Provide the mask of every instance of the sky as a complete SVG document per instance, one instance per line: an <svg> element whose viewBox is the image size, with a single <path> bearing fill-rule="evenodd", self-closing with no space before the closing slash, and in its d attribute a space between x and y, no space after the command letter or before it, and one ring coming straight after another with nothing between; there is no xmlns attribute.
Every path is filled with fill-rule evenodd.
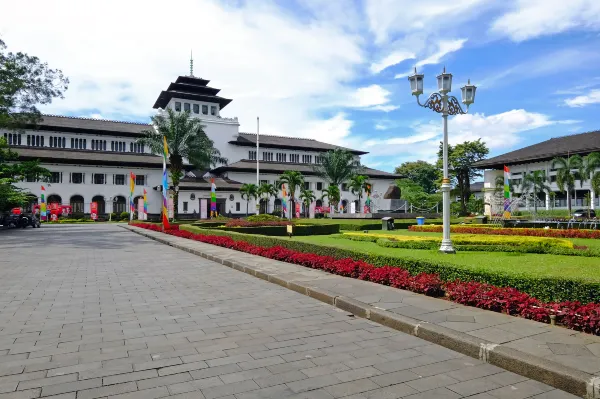
<svg viewBox="0 0 600 399"><path fill-rule="evenodd" d="M489 147L491 157L553 137L600 129L600 0L415 0L219 0L127 1L29 0L26 7L14 0L0 0L0 36L11 51L22 51L39 57L53 68L61 68L71 81L66 96L41 109L44 113L130 121L149 122L157 95L179 76L189 74L190 52L194 53L194 76L210 79L210 86L221 89L220 95L233 100L220 115L239 118L241 132L256 132L256 116L260 117L262 134L305 137L369 152L362 162L368 166L388 171L404 162L418 160L435 161L442 134L442 116L419 106L410 91L407 76L415 67L425 75L425 90L421 103L436 89L436 77L444 67L453 75L452 93L460 100L460 87L469 80L478 87L476 99L468 114L448 118L450 144L481 138Z"/></svg>

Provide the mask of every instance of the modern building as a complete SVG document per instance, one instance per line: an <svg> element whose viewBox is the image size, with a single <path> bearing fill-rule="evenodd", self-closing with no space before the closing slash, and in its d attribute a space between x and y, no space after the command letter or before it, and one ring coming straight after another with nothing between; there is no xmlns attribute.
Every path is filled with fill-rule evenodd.
<svg viewBox="0 0 600 399"><path fill-rule="evenodd" d="M135 204L145 188L148 193L148 210L150 217L158 217L161 207L162 157L151 153L149 149L136 142L145 132L154 128L146 124L51 115L45 115L37 126L28 126L21 132L2 132L12 149L18 153L21 160L39 159L44 167L53 172L50 181L45 185L48 204L56 203L71 206L74 213L90 214L90 203L97 202L99 215L128 211L130 171L135 175ZM209 80L188 76L180 76L160 93L153 108L162 113L168 108L178 112L190 111L190 116L201 119L206 133L229 163L210 170L188 170L178 187L170 187L179 192L179 212L182 217L201 217L210 201L210 179L215 178L218 212L222 214L241 215L246 213L246 202L238 192L243 183L256 183L256 159L260 160L260 181L274 184L284 170L299 170L305 177L305 187L314 191L318 199L327 183L313 173L313 167L326 152L340 147L314 140L279 136L261 135L259 151L256 151L256 134L239 132L239 119L222 117L223 109L233 100L218 96L220 90L208 86ZM366 167L363 174L368 175L373 187L374 209L389 209L389 200L383 199L383 195L399 176ZM341 188L341 204L347 213L357 199L344 184ZM278 197L263 201L261 205L264 212L275 212L281 207L281 192ZM41 182L25 181L19 185L39 199ZM367 152L348 149L359 159ZM257 205L253 199L249 204L250 213L254 213ZM325 205L319 198L312 206Z"/></svg>
<svg viewBox="0 0 600 399"><path fill-rule="evenodd" d="M527 174L537 170L545 172L551 192L538 193L538 207L545 209L567 209L567 197L565 192L560 190L556 182L556 170L552 168L552 160L557 157L567 157L577 154L584 157L592 152L600 151L600 130L584 133L553 138L546 141L478 162L476 166L484 170L484 191L487 214L500 212L497 198L500 187L496 185L498 177L502 177L504 172L504 166L508 166L510 170L510 177L515 197L523 194L523 177ZM584 181L576 180L575 189L571 194L572 209L589 207L593 209L599 207L599 199L590 189L589 179ZM533 208L534 199L529 192L530 198L521 202L520 207ZM586 196L590 196L589 204Z"/></svg>

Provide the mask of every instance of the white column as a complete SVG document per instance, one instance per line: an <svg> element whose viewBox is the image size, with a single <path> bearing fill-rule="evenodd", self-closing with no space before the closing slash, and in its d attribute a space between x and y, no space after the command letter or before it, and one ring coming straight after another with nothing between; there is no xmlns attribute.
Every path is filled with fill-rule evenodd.
<svg viewBox="0 0 600 399"><path fill-rule="evenodd" d="M545 203L545 208L546 210L550 210L550 191L548 191L546 192Z"/></svg>
<svg viewBox="0 0 600 399"><path fill-rule="evenodd" d="M590 195L591 201L591 202L590 206L593 211L595 208L595 194L593 190L590 190L591 196Z"/></svg>
<svg viewBox="0 0 600 399"><path fill-rule="evenodd" d="M448 115L447 102L447 94L443 94L443 125L444 129L443 144L443 178L441 187L443 194L443 237L440 249L440 252L447 253L455 253L450 237L450 196L451 186L448 174L448 136L447 119Z"/></svg>

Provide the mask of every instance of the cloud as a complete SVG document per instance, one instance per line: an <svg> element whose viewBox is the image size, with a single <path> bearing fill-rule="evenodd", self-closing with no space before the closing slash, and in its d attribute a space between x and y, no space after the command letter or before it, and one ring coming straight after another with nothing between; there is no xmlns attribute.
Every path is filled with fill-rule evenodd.
<svg viewBox="0 0 600 399"><path fill-rule="evenodd" d="M370 69L372 73L379 73L389 67L399 64L404 61L415 58L416 56L414 53L406 51L396 51L388 55L378 62L371 64Z"/></svg>
<svg viewBox="0 0 600 399"><path fill-rule="evenodd" d="M366 87L357 89L353 96L354 103L356 107L363 108L379 105L382 105L388 103L391 92L390 92L379 85L375 84Z"/></svg>
<svg viewBox="0 0 600 399"><path fill-rule="evenodd" d="M565 104L570 107L584 107L591 104L596 104L600 103L600 89L591 90L588 94L578 96L571 98L565 100Z"/></svg>
<svg viewBox="0 0 600 399"><path fill-rule="evenodd" d="M542 36L555 34L572 30L586 30L593 31L600 30L600 2L596 0L572 0L568 1L554 0L517 0L511 10L494 21L491 26L491 31L508 37L512 40L518 42Z"/></svg>
<svg viewBox="0 0 600 399"><path fill-rule="evenodd" d="M415 66L417 67L422 67L426 65L432 65L439 64L445 56L453 52L460 50L467 41L467 39L458 39L454 40L442 40L437 43L437 50L429 55L425 58L417 62ZM414 72L412 70L405 73L402 73L395 75L395 79L403 78L410 75Z"/></svg>
<svg viewBox="0 0 600 399"><path fill-rule="evenodd" d="M319 121L314 121L309 124L302 133L301 136L333 144L339 145L348 139L353 125L353 121L349 120L347 113L340 112L328 119Z"/></svg>

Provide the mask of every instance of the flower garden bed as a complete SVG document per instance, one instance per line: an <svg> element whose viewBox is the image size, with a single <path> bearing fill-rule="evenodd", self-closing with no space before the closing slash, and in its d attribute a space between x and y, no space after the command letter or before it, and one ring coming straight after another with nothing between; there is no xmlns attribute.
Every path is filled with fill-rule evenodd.
<svg viewBox="0 0 600 399"><path fill-rule="evenodd" d="M338 257L291 249L280 246L263 246L254 244L242 239L236 240L230 236L221 235L198 234L193 230L200 230L191 226L174 226L167 234L198 241L260 256L322 270L343 276L369 281L435 297L444 297L454 302L547 323L551 321L551 316L555 319L556 323L575 330L600 335L600 303L583 304L576 301L544 302L528 294L511 287L499 287L480 282L457 279L445 282L440 273L414 272L400 266L378 266L368 262L348 257ZM139 223L135 226L161 232L161 226Z"/></svg>
<svg viewBox="0 0 600 399"><path fill-rule="evenodd" d="M483 227L473 227L465 225L452 225L450 228L451 232L459 233L474 234L503 235L521 236L542 237L570 238L600 239L600 230L570 229L519 228ZM411 231L418 232L442 232L442 226L432 225L424 225L420 226L414 225L407 228Z"/></svg>

